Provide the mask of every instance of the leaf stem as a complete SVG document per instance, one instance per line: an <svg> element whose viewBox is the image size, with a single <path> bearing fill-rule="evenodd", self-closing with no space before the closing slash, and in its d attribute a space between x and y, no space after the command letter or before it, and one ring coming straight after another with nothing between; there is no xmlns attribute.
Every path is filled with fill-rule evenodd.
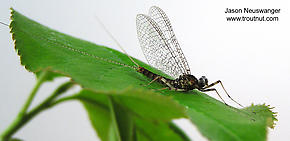
<svg viewBox="0 0 290 141"><path fill-rule="evenodd" d="M49 104L49 108L61 103L66 101L73 100L77 99L75 95L71 96L69 96L61 98Z"/></svg>
<svg viewBox="0 0 290 141"><path fill-rule="evenodd" d="M27 112L27 110L30 104L28 104L28 102L32 103L33 98L39 87L43 81L45 77L46 73L42 74L41 74L35 86L26 103L25 104L24 108L22 108L20 112L16 118L8 128L1 134L0 139L1 140L6 141L4 140L9 140L13 134L19 130L24 125L38 114L48 108L53 107L48 105L58 96L63 93L74 85L73 84L72 82L67 82L58 87L52 94L41 103L30 111L31 112Z"/></svg>
<svg viewBox="0 0 290 141"><path fill-rule="evenodd" d="M28 113L34 113L32 112L39 110L37 109L41 109L53 107L51 104L56 98L65 92L73 86L74 86L74 83L70 81L65 83L64 83L61 85L48 97L40 104L31 110L32 111Z"/></svg>
<svg viewBox="0 0 290 141"><path fill-rule="evenodd" d="M28 98L21 109L17 116L7 129L1 134L0 139L3 140L8 140L10 138L13 133L13 132L19 125L25 118L26 117L24 117L31 103L39 88L44 81L46 77L47 73L47 71L42 71L38 79L37 78L37 82L34 87L30 93Z"/></svg>
<svg viewBox="0 0 290 141"><path fill-rule="evenodd" d="M40 74L39 79L38 77L37 82L36 84L32 90L28 98L20 111L17 117L17 118L21 118L26 114L27 110L32 102L32 101L36 94L39 88L44 81L46 77L46 75L49 73L46 71L42 71Z"/></svg>

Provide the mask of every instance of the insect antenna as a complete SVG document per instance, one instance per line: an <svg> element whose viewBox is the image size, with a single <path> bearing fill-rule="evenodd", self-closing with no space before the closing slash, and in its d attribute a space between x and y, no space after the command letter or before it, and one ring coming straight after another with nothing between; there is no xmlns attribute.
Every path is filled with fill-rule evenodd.
<svg viewBox="0 0 290 141"><path fill-rule="evenodd" d="M137 67L141 67L138 65L139 64L135 62L131 57L132 56L129 56L127 52L125 50L116 39L111 33L105 26L97 16L95 16L95 17L97 21L102 27L105 31L110 37L117 45L129 58Z"/></svg>
<svg viewBox="0 0 290 141"><path fill-rule="evenodd" d="M9 27L9 25L5 23L0 21L0 25L1 24Z"/></svg>

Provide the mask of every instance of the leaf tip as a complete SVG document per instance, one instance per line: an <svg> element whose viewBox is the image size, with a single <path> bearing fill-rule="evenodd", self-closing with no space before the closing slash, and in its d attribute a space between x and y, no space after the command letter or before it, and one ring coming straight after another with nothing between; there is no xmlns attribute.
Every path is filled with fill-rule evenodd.
<svg viewBox="0 0 290 141"><path fill-rule="evenodd" d="M260 117L264 118L266 122L266 124L269 128L274 129L275 125L276 125L276 121L278 121L277 116L277 112L275 112L272 110L276 107L271 107L270 105L266 105L264 102L264 104L258 105L251 104L251 106L247 108L254 110L255 112L256 113L260 115Z"/></svg>

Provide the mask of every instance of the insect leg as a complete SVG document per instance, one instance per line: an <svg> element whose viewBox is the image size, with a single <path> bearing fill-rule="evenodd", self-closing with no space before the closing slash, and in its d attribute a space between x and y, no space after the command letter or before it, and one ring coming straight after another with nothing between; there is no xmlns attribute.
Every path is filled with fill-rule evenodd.
<svg viewBox="0 0 290 141"><path fill-rule="evenodd" d="M184 89L180 89L175 87L170 84L171 83L166 80L167 79L161 78L161 81L165 83L168 87L169 90L179 91L184 92L189 90Z"/></svg>
<svg viewBox="0 0 290 141"><path fill-rule="evenodd" d="M162 82L168 86L169 87L158 89L161 90L167 89L170 90L179 91L184 92L189 90L184 89L181 89L173 87L170 83L171 82L169 82L164 78L160 76L159 77L161 78L159 78Z"/></svg>
<svg viewBox="0 0 290 141"><path fill-rule="evenodd" d="M159 79L163 78L160 76L158 76L156 77L146 85L144 86L148 86L152 83L158 79Z"/></svg>
<svg viewBox="0 0 290 141"><path fill-rule="evenodd" d="M166 88L155 89L158 91L162 90L171 89L168 87L164 87Z"/></svg>
<svg viewBox="0 0 290 141"><path fill-rule="evenodd" d="M174 89L174 88L165 78L161 77L160 79L163 83L169 87L169 90Z"/></svg>
<svg viewBox="0 0 290 141"><path fill-rule="evenodd" d="M215 91L223 102L224 102L225 105L228 105L219 94L215 88L211 88L213 89L201 89L200 91L204 92L211 91Z"/></svg>
<svg viewBox="0 0 290 141"><path fill-rule="evenodd" d="M174 88L175 91L178 91L185 92L189 90L183 89Z"/></svg>
<svg viewBox="0 0 290 141"><path fill-rule="evenodd" d="M166 89L171 90L184 92L189 90L184 89L180 89L176 88L164 87L166 88L156 89L159 90L164 90Z"/></svg>
<svg viewBox="0 0 290 141"><path fill-rule="evenodd" d="M215 82L210 84L211 85L208 85L203 88L206 88L204 89L209 88L221 82L220 80L219 80Z"/></svg>
<svg viewBox="0 0 290 141"><path fill-rule="evenodd" d="M220 83L223 89L226 93L229 98L237 104L242 107L245 107L243 106L236 101L232 98L231 97L225 89L221 81L219 80L215 82L205 87L206 88L204 89L209 88L219 83Z"/></svg>

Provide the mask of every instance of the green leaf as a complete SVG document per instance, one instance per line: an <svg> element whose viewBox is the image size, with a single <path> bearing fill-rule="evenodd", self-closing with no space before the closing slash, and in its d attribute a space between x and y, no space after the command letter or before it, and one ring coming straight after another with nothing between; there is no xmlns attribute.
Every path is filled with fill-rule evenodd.
<svg viewBox="0 0 290 141"><path fill-rule="evenodd" d="M110 133L111 123L111 119L109 109L107 105L102 103L103 100L107 100L105 95L96 95L95 99L93 100L83 100L82 102L87 111L92 125L95 130L102 141L107 141L109 140L109 136L114 136L108 133ZM97 100L100 99L99 101Z"/></svg>
<svg viewBox="0 0 290 141"><path fill-rule="evenodd" d="M24 141L21 139L16 138L13 138L9 139L9 141Z"/></svg>
<svg viewBox="0 0 290 141"><path fill-rule="evenodd" d="M272 112L271 109L275 108L274 107L270 107L270 105L264 105L266 104L260 105L253 105L252 103L252 105L242 110L249 112L252 112L254 115L256 119L262 120L266 121L267 126L273 129L275 125L275 121L278 121L276 117L278 115L276 115L277 113L276 112Z"/></svg>
<svg viewBox="0 0 290 141"><path fill-rule="evenodd" d="M186 136L179 134L181 130L179 128L178 131L174 128L172 128L172 124L174 123L167 122L169 123L159 122L149 122L145 120L136 119L135 121L137 130L137 140L140 141L138 140L161 141L189 141L189 140Z"/></svg>
<svg viewBox="0 0 290 141"><path fill-rule="evenodd" d="M82 91L77 95L76 96L77 98L83 100L90 101L94 100L99 102L99 104L106 105L108 105L107 98L106 96L100 96L103 95L110 95L114 98L114 102L122 105L128 111L139 117L145 118L147 120L157 121L155 120L164 121L171 121L172 119L181 118L186 116L185 109L185 108L178 104L174 101L173 102L172 97L163 96L158 94L151 91L146 91L143 89L134 89L130 88L128 89L116 91L95 91L86 89Z"/></svg>
<svg viewBox="0 0 290 141"><path fill-rule="evenodd" d="M45 77L44 81L52 81L55 79L53 78L59 77L63 77L63 75L61 73L55 72L52 70L49 69L51 68L44 68L46 69L39 70L36 72L35 72L37 79L39 78L42 71L47 71L46 78Z"/></svg>
<svg viewBox="0 0 290 141"><path fill-rule="evenodd" d="M132 141L133 139L133 132L134 124L131 118L132 118L129 114L127 110L122 107L122 105L117 104L114 100L112 96L108 96L109 105L110 109L111 117L113 126L115 130L114 130L118 141Z"/></svg>
<svg viewBox="0 0 290 141"><path fill-rule="evenodd" d="M134 136L140 140L168 140L173 139L177 141L181 141L188 140L181 130L177 128L174 124L167 122L174 118L184 117L184 112L180 112L173 115L171 110L164 110L160 111L161 108L166 107L171 109L174 111L184 111L183 108L178 105L169 97L162 96L157 94L153 95L153 93L149 91L141 92L143 91L132 89L128 89L119 92L111 91L101 91L83 90L78 94L74 96L77 99L81 100L87 110L88 113L93 126L102 140L123 140L127 141L134 140ZM134 108L130 105L125 104L134 100L135 100L141 103L149 105L154 105L155 109L149 106L147 107L138 106ZM155 101L152 102L152 99L164 100L166 104ZM151 118L154 113L161 116L159 118ZM151 114L143 113L150 110Z"/></svg>
<svg viewBox="0 0 290 141"><path fill-rule="evenodd" d="M35 72L40 69L48 67L54 71L66 76L70 77L84 88L88 88L94 90L114 90L118 91L129 86L137 88L144 88L143 85L147 84L151 81L143 75L137 72L134 68L134 64L130 61L126 55L115 50L102 46L93 44L64 34L48 28L39 24L12 10L12 21L10 26L12 35L15 42L15 47L21 59L21 63L30 71ZM272 127L274 122L273 114L268 106L260 106L263 110L255 110L254 106L243 109L237 109L233 107L227 106L203 93L196 91L185 92L166 91L158 91L162 94L171 96L180 104L187 108L187 114L202 134L211 140L219 140L223 141L230 140L256 140L254 141L266 140L267 126ZM122 102L133 112L143 116L145 112L134 109L136 105L144 108L144 104L139 105L135 100L123 102L125 98L119 98L116 102ZM140 61L135 59L139 65L164 76L161 72ZM157 83L152 83L147 89L155 89L165 87ZM155 118L161 115L156 115L150 114L150 111L146 111L151 118ZM164 108L165 111L178 112L171 109ZM147 133L142 136L148 136ZM148 92L144 90L144 93Z"/></svg>
<svg viewBox="0 0 290 141"><path fill-rule="evenodd" d="M237 109L229 106L225 106L222 102L210 100L210 97L206 95L199 92L195 92L195 95L191 96L187 95L176 95L172 94L175 100L179 100L180 104L188 106L188 113L191 119L196 125L203 135L207 136L211 140L262 140L266 140L266 127L268 126L269 120L273 121L272 118L273 113L269 109L268 107L262 105L258 106L250 107L243 109ZM265 110L254 110L254 107L258 107Z"/></svg>

